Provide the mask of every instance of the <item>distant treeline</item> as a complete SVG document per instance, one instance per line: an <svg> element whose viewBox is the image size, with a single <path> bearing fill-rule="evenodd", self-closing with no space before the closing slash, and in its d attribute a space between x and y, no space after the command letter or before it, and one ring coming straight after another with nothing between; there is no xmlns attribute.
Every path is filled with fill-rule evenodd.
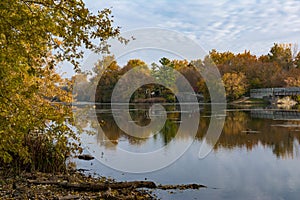
<svg viewBox="0 0 300 200"><path fill-rule="evenodd" d="M234 100L239 98L244 95L249 95L250 89L257 88L280 87L300 87L300 53L297 49L297 45L285 44L274 44L267 55L258 56L251 54L249 50L242 53L235 54L231 52L218 52L215 50L210 51L208 55L202 60L200 59L191 61L183 60L170 60L167 58L161 58L158 64L153 63L149 67L144 61L137 59L129 60L125 66L121 67L119 66L113 56L105 57L97 63L93 69L92 74L84 73L75 75L72 79L78 83L77 88L77 101L84 101L110 102L112 92L119 79L131 69L137 69L136 78L132 78L124 81L124 91L128 90L131 85L139 82L140 73L143 73L143 78L154 78L159 81L162 85L148 84L138 89L131 97L131 102L140 99L163 97L167 102L172 102L176 101L175 97L171 90L163 86L168 86L172 87L175 84L180 87L182 83L172 72L171 68L181 73L189 82L195 93L203 93L206 101L210 101L209 93L204 80L201 76L201 68L215 66L219 69L225 89L228 100ZM96 95L90 88L96 87ZM176 87L171 89L176 92Z"/></svg>

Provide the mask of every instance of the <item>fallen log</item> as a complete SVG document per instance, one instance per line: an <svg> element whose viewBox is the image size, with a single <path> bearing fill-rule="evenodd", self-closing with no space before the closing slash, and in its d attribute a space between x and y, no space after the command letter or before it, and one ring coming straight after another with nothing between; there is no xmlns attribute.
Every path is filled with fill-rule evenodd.
<svg viewBox="0 0 300 200"><path fill-rule="evenodd" d="M38 185L41 184L56 185L63 188L72 190L77 191L103 191L111 189L115 189L134 188L142 188L157 189L168 190L177 189L181 190L190 189L195 189L206 188L206 186L205 185L197 184L175 185L156 185L154 182L150 181L136 181L126 182L94 183L71 183L64 181L66 182L45 181L32 180L28 180L29 183Z"/></svg>
<svg viewBox="0 0 300 200"><path fill-rule="evenodd" d="M155 188L157 187L155 183L151 181L141 181L123 182L103 183L74 183L64 182L46 181L28 180L29 183L39 185L39 184L54 185L65 188L65 189L69 189L77 191L102 191L110 189L114 189L133 188Z"/></svg>
<svg viewBox="0 0 300 200"><path fill-rule="evenodd" d="M167 190L176 189L183 190L190 189L194 189L207 188L207 186L199 184L187 184L183 185L159 185L158 184L157 189Z"/></svg>

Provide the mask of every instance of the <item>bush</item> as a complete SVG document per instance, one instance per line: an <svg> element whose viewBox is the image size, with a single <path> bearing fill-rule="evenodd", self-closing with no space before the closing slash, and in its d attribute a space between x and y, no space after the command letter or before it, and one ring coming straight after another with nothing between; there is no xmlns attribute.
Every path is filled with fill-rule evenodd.
<svg viewBox="0 0 300 200"><path fill-rule="evenodd" d="M55 172L66 172L66 159L70 152L70 150L67 146L66 138L59 141L54 142L47 134L34 133L26 135L23 141L22 146L22 151L26 153L27 156L22 156L16 152L8 151L12 158L11 162L7 163L2 159L0 159L0 166L1 166L15 172L26 171L30 172L33 171L48 172L46 173Z"/></svg>

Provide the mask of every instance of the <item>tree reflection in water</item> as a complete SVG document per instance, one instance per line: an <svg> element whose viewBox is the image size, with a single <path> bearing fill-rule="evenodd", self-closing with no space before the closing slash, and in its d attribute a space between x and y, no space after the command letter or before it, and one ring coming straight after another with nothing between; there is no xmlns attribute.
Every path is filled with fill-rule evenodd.
<svg viewBox="0 0 300 200"><path fill-rule="evenodd" d="M217 143L214 148L215 152L222 148L228 149L241 148L245 148L249 151L261 144L263 146L272 150L276 157L281 158L294 157L297 150L300 139L300 120L279 120L252 118L249 111L235 110L229 110L226 114L226 119L222 133ZM141 146L148 140L156 140L159 135L163 140L164 145L172 141L175 137L180 125L181 117L193 117L193 111L189 110L185 112L180 112L180 106L173 104L175 105L164 105L168 118L162 130L158 133L153 133L149 130L144 132L138 133L144 138L139 138L131 136L123 132L117 125L115 121L108 105L97 105L97 110L102 109L108 110L108 112L97 112L97 118L105 135L98 133L97 137L99 145L107 145L106 148L116 148L119 140L127 140L130 145L137 145ZM136 104L130 106L130 112L132 120L137 124L141 126L144 126L150 123L149 111L150 105L148 104ZM201 142L204 137L208 128L210 120L210 111L209 107L202 107L201 112L201 117L197 134L195 139ZM192 139L192 135L187 128L183 130L183 134L177 139L181 140ZM112 141L110 144L102 141L106 140ZM207 138L207 142L210 143L209 138ZM126 108L120 107L121 110ZM190 127L188 125L184 127Z"/></svg>

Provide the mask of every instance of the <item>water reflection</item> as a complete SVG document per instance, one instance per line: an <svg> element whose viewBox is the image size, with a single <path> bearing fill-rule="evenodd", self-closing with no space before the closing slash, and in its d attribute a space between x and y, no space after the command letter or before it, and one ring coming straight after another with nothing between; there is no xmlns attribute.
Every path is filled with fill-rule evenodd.
<svg viewBox="0 0 300 200"><path fill-rule="evenodd" d="M300 191L300 172L299 168L300 160L299 144L300 128L300 119L296 117L278 118L276 113L284 111L277 108L271 108L265 109L257 107L251 108L229 108L226 112L226 119L222 134L212 153L203 159L198 159L197 154L206 134L211 118L210 106L200 105L201 118L198 125L198 131L195 139L187 127L195 123L193 120L194 110L186 108L182 113L177 105L164 105L167 112L167 120L162 130L156 133L149 131L140 133L144 138L130 136L118 128L114 120L110 106L104 105L96 105L96 114L90 113L95 109L90 107L83 108L82 117L79 113L79 122L91 128L100 123L102 130L88 139L86 144L91 146L91 153L100 155L98 160L92 161L93 165L85 161L78 163L78 167L88 169L101 175L114 177L118 180L142 180L146 178L162 184L180 184L197 183L207 185L209 189L194 191L182 191L172 194L162 191L155 191L160 199L293 199L299 199ZM190 147L175 163L163 169L149 173L141 174L124 173L112 169L103 164L103 160L113 160L127 159L120 155L120 148L133 152L149 152L170 144L170 148L166 149L166 155L176 151L179 147L194 139L194 143ZM148 124L150 119L149 105L130 105L131 120L142 126ZM181 122L182 117L189 117L188 122L181 135L175 137ZM126 108L121 106L113 112L120 113ZM259 114L263 111L270 115L277 116L272 118ZM128 165L139 165L135 162L130 162L126 160ZM211 138L206 138L207 144L212 144ZM86 120L86 116L93 117L94 121ZM299 114L300 110L293 110ZM217 190L210 188L218 188Z"/></svg>
<svg viewBox="0 0 300 200"><path fill-rule="evenodd" d="M222 148L230 149L239 148L245 148L250 151L259 145L271 149L274 155L279 158L293 158L298 147L294 145L300 142L300 122L298 118L300 119L300 112L296 110L285 113L283 111L251 110L229 109L226 113L226 119L222 133L217 143L214 147L215 152ZM134 137L127 134L118 127L114 119L109 105L97 105L97 119L103 131L98 133L97 140L99 145L104 145L106 148L115 149L120 141L127 141L129 146L142 148L147 141L152 141L152 146L147 150L154 150L167 144L174 139L179 128L182 116L191 118L183 129L183 134L176 138L178 140L187 140L194 139L188 127L195 123L193 120L193 114L198 111L190 110L185 107L185 110L180 111L180 105L163 105L167 112L167 119L165 124L159 132L153 132L147 129L143 132L139 132L139 137ZM150 104L137 104L135 105L130 105L130 114L133 122L141 126L145 126L151 122L150 115L160 115L160 113L149 113ZM207 131L210 121L210 106L200 106L201 116L198 127L198 131L195 139L201 142ZM120 112L117 116L122 117L122 110L127 109L120 105L119 110L114 110L114 112ZM208 144L212 144L209 137L205 139ZM281 118L275 117L280 114ZM291 116L293 116L291 121Z"/></svg>
<svg viewBox="0 0 300 200"><path fill-rule="evenodd" d="M180 106L172 105L165 105L164 107L167 112L167 119L162 129L158 132L153 132L149 129L144 129L144 132L139 132L138 137L134 137L129 135L119 128L114 119L112 112L107 112L105 113L101 112L97 112L97 117L98 121L101 125L102 132L98 133L97 139L100 144L109 144L101 142L108 139L113 142L116 146L119 140L128 140L129 143L133 145L142 145L146 140L151 139L156 140L159 134L163 139L163 144L166 144L172 140L175 136L178 130L182 113L180 111ZM151 120L151 114L159 117L160 113L152 110L152 113L148 113L151 106L150 104L137 104L135 105L131 105L129 112L133 122L140 126L145 126L149 124ZM122 117L122 111L126 109L123 105L119 105L119 110L114 110L118 117ZM110 105L98 105L96 110L110 110ZM133 129L132 132L136 132Z"/></svg>
<svg viewBox="0 0 300 200"><path fill-rule="evenodd" d="M280 158L293 157L294 153L294 144L295 140L299 142L300 137L299 133L300 123L299 121L295 121L277 120L257 118L252 117L250 111L234 111L229 113L228 111L223 132L215 148L224 147L231 149L238 147L246 147L249 151L256 147L260 144L267 148L270 148L275 155ZM280 125L286 125L284 126L278 126Z"/></svg>

